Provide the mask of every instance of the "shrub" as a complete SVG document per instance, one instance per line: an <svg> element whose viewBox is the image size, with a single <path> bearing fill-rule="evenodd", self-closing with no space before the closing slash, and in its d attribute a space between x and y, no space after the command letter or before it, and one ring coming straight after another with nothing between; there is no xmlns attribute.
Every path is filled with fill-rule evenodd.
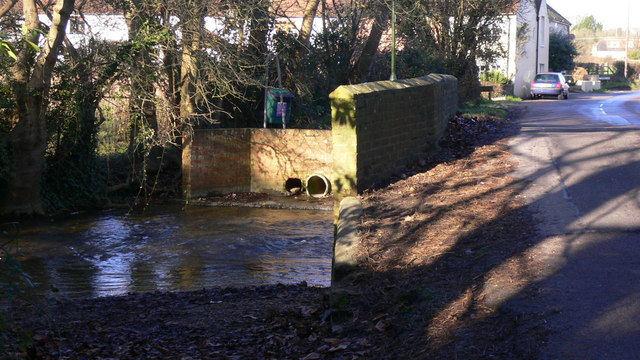
<svg viewBox="0 0 640 360"><path fill-rule="evenodd" d="M495 83L499 84L506 85L511 83L511 80L503 73L499 71L495 70L491 70L481 74L481 81L491 83Z"/></svg>

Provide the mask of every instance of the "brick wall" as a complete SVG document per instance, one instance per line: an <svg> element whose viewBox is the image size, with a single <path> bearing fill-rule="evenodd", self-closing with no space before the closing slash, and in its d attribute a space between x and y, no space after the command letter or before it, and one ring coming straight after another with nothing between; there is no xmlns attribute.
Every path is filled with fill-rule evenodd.
<svg viewBox="0 0 640 360"><path fill-rule="evenodd" d="M395 81L385 81L338 87L330 96L332 103L332 122L334 170L333 187L340 197L356 194L390 177L396 171L429 152L437 149L439 140L445 131L448 120L457 110L457 80L453 76L433 74L425 77Z"/></svg>
<svg viewBox="0 0 640 360"><path fill-rule="evenodd" d="M289 178L298 178L304 181L312 174L319 173L331 178L333 174L332 141L330 130L277 129L256 129L253 133L251 159L252 176L251 181L251 191L258 191L279 190L283 189L284 182Z"/></svg>
<svg viewBox="0 0 640 360"><path fill-rule="evenodd" d="M332 192L337 194L337 199L358 193L390 177L394 172L428 152L436 149L449 119L457 108L457 79L446 75L431 75L425 77L395 81L386 81L339 87L330 95L332 102L332 130L270 129L220 129L195 131L191 138L185 138L183 149L183 185L186 198L202 196L211 192L282 191L288 178L298 178L304 181L313 173L320 173L332 180Z"/></svg>
<svg viewBox="0 0 640 360"><path fill-rule="evenodd" d="M183 148L183 186L187 199L212 193L282 191L287 178L298 178L304 181L312 174L319 173L331 178L333 174L332 165L332 147L331 130L274 129L211 129L194 131L192 137L185 140Z"/></svg>

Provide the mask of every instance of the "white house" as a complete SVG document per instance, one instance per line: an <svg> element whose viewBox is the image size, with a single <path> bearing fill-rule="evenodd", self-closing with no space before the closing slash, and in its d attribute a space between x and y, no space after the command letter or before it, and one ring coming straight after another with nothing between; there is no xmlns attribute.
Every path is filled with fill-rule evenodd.
<svg viewBox="0 0 640 360"><path fill-rule="evenodd" d="M125 16L121 10L117 10L100 0L89 0L81 3L81 9L76 9L70 18L67 30L67 37L75 47L81 46L90 39L118 42L127 41L129 37L127 23ZM276 17L273 31L282 30L297 33L302 26L304 10L303 2L292 0L281 0L271 2L271 11ZM224 33L224 24L220 15L216 16L205 16L205 29L215 33ZM312 27L312 34L322 32L322 18L315 17ZM38 16L44 24L49 25L51 22L47 14L42 13ZM179 20L173 16L172 21L175 25Z"/></svg>
<svg viewBox="0 0 640 360"><path fill-rule="evenodd" d="M605 59L609 58L615 60L624 61L627 55L627 47L629 51L634 51L640 49L640 40L636 39L629 39L628 46L626 37L609 37L600 39L597 43L592 46L592 56Z"/></svg>
<svg viewBox="0 0 640 360"><path fill-rule="evenodd" d="M553 24L558 22L553 20L545 0L520 0L515 2L512 13L506 14L503 23L503 31L500 42L507 55L490 64L481 64L481 69L488 70L496 70L506 74L508 78L512 79L514 86L514 96L525 98L530 95L530 84L537 73L549 71L549 34ZM558 23L558 30L563 27ZM551 12L558 14L555 10Z"/></svg>

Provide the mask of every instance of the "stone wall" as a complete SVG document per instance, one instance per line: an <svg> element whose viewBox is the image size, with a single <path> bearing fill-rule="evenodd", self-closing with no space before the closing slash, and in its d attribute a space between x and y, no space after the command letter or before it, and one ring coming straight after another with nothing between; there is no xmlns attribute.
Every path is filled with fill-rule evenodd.
<svg viewBox="0 0 640 360"><path fill-rule="evenodd" d="M209 129L194 131L192 137L185 139L183 149L183 188L187 199L214 193L247 192L271 192L284 190L286 181L290 178L297 178L304 181L311 175L319 173L331 178L333 174L332 167L332 147L331 130L274 129Z"/></svg>
<svg viewBox="0 0 640 360"><path fill-rule="evenodd" d="M395 81L385 81L338 87L330 96L332 104L333 166L334 170L333 187L339 197L354 195L389 178L396 171L431 151L437 150L438 142L444 133L449 119L453 116L457 108L457 80L453 76L433 74L425 77Z"/></svg>

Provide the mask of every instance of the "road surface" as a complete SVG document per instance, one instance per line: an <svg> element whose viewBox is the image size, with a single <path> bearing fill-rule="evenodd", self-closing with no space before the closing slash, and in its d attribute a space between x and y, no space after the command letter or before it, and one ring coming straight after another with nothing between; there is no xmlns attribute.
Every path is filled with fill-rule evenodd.
<svg viewBox="0 0 640 360"><path fill-rule="evenodd" d="M520 106L526 109L521 119L522 133L511 142L512 150L519 164L516 176L527 181L524 194L537 219L539 234L536 250L538 259L544 259L543 275L536 284L538 296L525 305L547 315L547 325L550 330L547 343L540 349L540 359L620 360L640 359L640 92L613 94L571 94L569 100L540 100L523 102Z"/></svg>

